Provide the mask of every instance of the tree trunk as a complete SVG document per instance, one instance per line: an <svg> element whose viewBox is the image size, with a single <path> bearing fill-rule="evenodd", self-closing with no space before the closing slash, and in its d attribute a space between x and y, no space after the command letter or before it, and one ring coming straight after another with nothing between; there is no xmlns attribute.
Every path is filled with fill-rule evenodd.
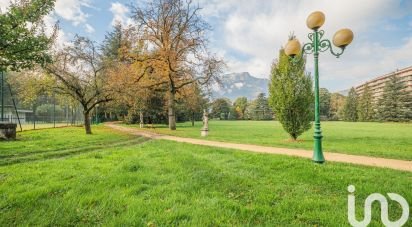
<svg viewBox="0 0 412 227"><path fill-rule="evenodd" d="M169 128L171 130L176 130L176 119L174 105L175 99L175 93L173 92L169 92L168 109Z"/></svg>
<svg viewBox="0 0 412 227"><path fill-rule="evenodd" d="M144 112L140 111L140 128L144 128L144 118L143 113Z"/></svg>
<svg viewBox="0 0 412 227"><path fill-rule="evenodd" d="M194 127L195 121L195 112L192 112L192 127Z"/></svg>
<svg viewBox="0 0 412 227"><path fill-rule="evenodd" d="M86 134L92 134L91 127L90 115L88 111L84 111L84 123Z"/></svg>

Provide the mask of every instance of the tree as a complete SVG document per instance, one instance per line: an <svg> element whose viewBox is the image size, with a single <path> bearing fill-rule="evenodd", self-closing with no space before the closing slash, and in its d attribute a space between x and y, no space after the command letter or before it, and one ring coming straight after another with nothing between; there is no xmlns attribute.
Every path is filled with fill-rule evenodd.
<svg viewBox="0 0 412 227"><path fill-rule="evenodd" d="M13 92L19 101L20 104L26 108L31 109L36 113L37 108L42 98L47 97L51 97L56 83L55 79L45 73L39 68L35 68L30 70L23 70L19 72L12 72L8 73L7 81L10 85Z"/></svg>
<svg viewBox="0 0 412 227"><path fill-rule="evenodd" d="M248 101L246 97L238 97L233 104L237 115L237 119L245 119L245 112L248 105Z"/></svg>
<svg viewBox="0 0 412 227"><path fill-rule="evenodd" d="M227 120L230 111L230 107L231 105L230 100L224 98L220 98L215 100L214 100L211 105L212 110L211 111L211 116L214 118L218 118L221 120Z"/></svg>
<svg viewBox="0 0 412 227"><path fill-rule="evenodd" d="M373 98L369 87L367 83L359 99L358 108L358 117L359 121L371 121L374 117L374 111Z"/></svg>
<svg viewBox="0 0 412 227"><path fill-rule="evenodd" d="M46 104L42 104L36 108L36 112L37 117L41 117L44 121L49 122L53 122L53 118L52 117L56 116L60 116L64 114L64 111L60 105Z"/></svg>
<svg viewBox="0 0 412 227"><path fill-rule="evenodd" d="M136 63L132 64L123 62L119 62L116 64L111 64L110 68L107 71L108 89L112 95L113 101L109 104L112 110L116 112L120 110L124 112L124 107L126 112L127 113L119 113L125 115L125 119L127 123L133 123L140 122L142 129L144 126L145 115L151 110L157 109L151 104L155 97L162 95L161 99L163 99L163 95L155 91L151 91L143 86L148 84L148 78L144 78L143 76L148 70L141 65Z"/></svg>
<svg viewBox="0 0 412 227"><path fill-rule="evenodd" d="M68 95L80 102L83 108L84 122L86 134L92 134L91 130L90 113L96 105L111 101L112 99L107 91L106 83L104 73L104 68L101 60L101 56L94 43L88 39L83 37L76 37L72 43L61 50L54 53L53 59L53 63L46 65L46 71L50 74L56 77L59 82L56 87L60 93Z"/></svg>
<svg viewBox="0 0 412 227"><path fill-rule="evenodd" d="M271 80L269 86L269 90L270 94L269 99L269 103L275 113L276 118L279 120L286 132L290 135L293 140L296 140L300 135L311 127L311 121L313 118L312 106L314 101L314 96L312 86L312 79L309 75L305 73L305 67L306 61L303 57L297 63L292 63L282 49L279 53L279 59L272 64L271 75Z"/></svg>
<svg viewBox="0 0 412 227"><path fill-rule="evenodd" d="M138 33L141 34L141 39L152 47L154 55L149 58L136 57L135 61L143 61L153 66L154 73L160 78L152 86L162 88L167 91L169 127L172 131L176 129L175 100L177 92L186 86L195 83L202 85L209 84L212 80L216 80L221 72L224 65L223 61L218 59L209 53L207 46L206 32L210 27L202 18L199 12L200 8L193 5L191 0L153 0L143 6L134 8L132 13L135 20Z"/></svg>
<svg viewBox="0 0 412 227"><path fill-rule="evenodd" d="M248 118L254 120L272 120L273 118L273 112L269 106L268 100L265 95L264 93L260 93L257 98L250 103L247 110Z"/></svg>
<svg viewBox="0 0 412 227"><path fill-rule="evenodd" d="M51 58L48 52L50 46L55 38L57 27L55 27L51 35L48 36L45 31L43 19L54 7L55 0L18 0L11 3L7 12L0 14L0 70L5 71L9 70L14 71L18 71L22 69L31 68L36 64L44 65L46 63L51 61Z"/></svg>
<svg viewBox="0 0 412 227"><path fill-rule="evenodd" d="M192 123L193 127L196 119L196 114L198 117L198 119L201 118L204 109L207 109L208 100L203 93L197 84L192 84L192 86L187 86L182 95L182 99L185 106L185 108L189 115L189 117Z"/></svg>
<svg viewBox="0 0 412 227"><path fill-rule="evenodd" d="M403 121L407 121L412 119L412 98L410 94L405 90L405 84L398 76L392 75L386 83L384 89L382 97L378 100L378 119L382 121L396 121L394 122Z"/></svg>
<svg viewBox="0 0 412 227"><path fill-rule="evenodd" d="M319 98L320 112L320 116L326 119L329 119L330 115L331 101L331 95L329 91L325 88L320 88L319 93Z"/></svg>
<svg viewBox="0 0 412 227"><path fill-rule="evenodd" d="M125 31L120 23L116 23L118 24L115 24L112 31L106 34L101 48L102 50L102 54L106 61L119 61L121 58L121 49L128 40L125 34L126 31Z"/></svg>
<svg viewBox="0 0 412 227"><path fill-rule="evenodd" d="M238 117L236 110L230 100L229 103L229 111L227 116L227 120L236 120Z"/></svg>
<svg viewBox="0 0 412 227"><path fill-rule="evenodd" d="M19 72L12 72L8 74L7 80L13 88L14 92L18 97L18 100L24 105L32 106L35 103L39 96L44 95L51 95L56 82L54 78L44 73L41 69L37 68L37 69L28 70L24 70Z"/></svg>
<svg viewBox="0 0 412 227"><path fill-rule="evenodd" d="M349 121L356 122L358 119L358 96L354 88L352 87L350 90L344 106L344 119L345 121Z"/></svg>
<svg viewBox="0 0 412 227"><path fill-rule="evenodd" d="M346 97L341 94L337 93L333 93L331 94L330 111L330 119L333 120L339 120L343 119L343 111L346 100Z"/></svg>
<svg viewBox="0 0 412 227"><path fill-rule="evenodd" d="M113 96L114 102L109 103L109 109L117 115L124 119L128 123L134 123L139 122L142 129L146 119L153 123L153 111L163 107L154 106L153 103L159 103L159 100L163 100L164 95L153 89L146 87L157 81L152 75L145 77L152 71L152 67L141 61L136 61L136 57L144 58L150 56L147 46L138 38L133 29L128 28L126 29L122 28L121 24L116 24L113 31L107 34L101 48L102 52L103 62L106 69L109 89Z"/></svg>

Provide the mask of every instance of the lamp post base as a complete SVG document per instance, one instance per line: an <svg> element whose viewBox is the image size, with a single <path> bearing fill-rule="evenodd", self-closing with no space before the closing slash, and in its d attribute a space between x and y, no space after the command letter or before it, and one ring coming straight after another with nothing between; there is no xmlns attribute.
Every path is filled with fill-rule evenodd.
<svg viewBox="0 0 412 227"><path fill-rule="evenodd" d="M326 161L325 160L322 150L322 137L319 138L315 137L314 146L313 161L316 163L322 164Z"/></svg>

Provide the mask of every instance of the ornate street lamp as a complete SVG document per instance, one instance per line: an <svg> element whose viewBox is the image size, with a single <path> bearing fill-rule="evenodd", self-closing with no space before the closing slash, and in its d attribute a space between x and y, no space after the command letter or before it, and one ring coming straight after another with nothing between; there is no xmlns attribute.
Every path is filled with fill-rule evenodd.
<svg viewBox="0 0 412 227"><path fill-rule="evenodd" d="M314 68L315 90L315 118L314 141L314 148L313 161L317 163L324 163L325 161L322 149L322 135L319 112L320 112L319 99L319 74L318 65L319 53L329 50L332 54L338 58L342 55L345 49L353 40L353 32L349 29L342 29L335 33L333 40L334 45L340 48L339 53L333 50L331 42L327 39L322 39L325 32L318 29L325 23L325 16L321 11L317 11L310 14L307 19L307 27L314 31L307 35L311 42L304 44L302 48L301 45L297 39L289 40L285 47L285 54L292 58L302 53L305 54L314 54Z"/></svg>

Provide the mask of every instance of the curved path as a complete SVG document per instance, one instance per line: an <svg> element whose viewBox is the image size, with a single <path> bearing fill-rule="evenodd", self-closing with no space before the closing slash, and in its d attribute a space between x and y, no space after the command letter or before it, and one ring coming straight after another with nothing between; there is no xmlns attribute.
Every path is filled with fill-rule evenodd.
<svg viewBox="0 0 412 227"><path fill-rule="evenodd" d="M153 133L131 128L121 126L114 123L107 123L106 125L114 129L135 135L142 136L154 139L160 139L206 146L234 149L259 153L265 153L298 157L312 159L312 151L297 149L280 148L246 144L241 144L225 142L213 141L172 136ZM338 162L369 166L387 168L405 171L412 172L412 161L399 160L393 159L380 158L365 156L350 155L346 154L325 152L324 155L326 160L332 162Z"/></svg>

